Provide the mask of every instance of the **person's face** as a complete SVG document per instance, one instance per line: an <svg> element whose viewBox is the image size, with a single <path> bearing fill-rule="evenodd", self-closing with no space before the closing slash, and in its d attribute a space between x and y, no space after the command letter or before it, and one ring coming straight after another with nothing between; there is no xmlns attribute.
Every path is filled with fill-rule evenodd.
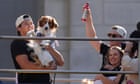
<svg viewBox="0 0 140 84"><path fill-rule="evenodd" d="M34 30L34 25L32 21L30 20L26 20L22 22L20 27L17 28L17 29L20 33L22 36L26 36L27 32L31 30Z"/></svg>
<svg viewBox="0 0 140 84"><path fill-rule="evenodd" d="M120 65L121 61L121 56L120 52L116 49L111 49L109 52L109 58L108 56L109 62L110 64L114 66L116 66Z"/></svg>
<svg viewBox="0 0 140 84"><path fill-rule="evenodd" d="M115 30L113 30L108 33L108 37L112 39L113 38L124 38ZM109 41L109 44L112 46L117 46L121 44L121 41Z"/></svg>

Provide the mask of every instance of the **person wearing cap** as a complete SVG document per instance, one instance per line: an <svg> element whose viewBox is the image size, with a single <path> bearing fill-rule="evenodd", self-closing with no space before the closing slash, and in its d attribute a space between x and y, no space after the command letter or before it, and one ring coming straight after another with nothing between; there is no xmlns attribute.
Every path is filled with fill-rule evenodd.
<svg viewBox="0 0 140 84"><path fill-rule="evenodd" d="M91 46L95 48L98 53L99 51L100 55L101 53L103 57L102 60L102 65L100 69L100 70L104 70L105 66L104 68L105 65L109 65L108 62L106 55L107 57L107 51L108 51L110 47L114 46L118 46L122 48L123 49L125 48L125 44L121 41L109 41L109 44L106 44L102 41L90 41ZM87 15L86 19L85 24L86 33L87 37L92 38L98 38L96 34L96 30L95 29L93 20L91 10L89 6ZM127 36L127 32L125 28L119 25L114 25L108 33L109 34L107 34L109 38L126 38ZM120 81L121 83L121 80L117 82L114 84L119 84Z"/></svg>
<svg viewBox="0 0 140 84"><path fill-rule="evenodd" d="M30 41L26 39L16 39L12 41L11 46L11 52L12 58L14 62L15 66L16 69L31 70L55 70L57 67L57 65L62 66L63 66L64 62L63 56L56 50L50 46L46 46L46 50L47 49L49 53L53 55L56 62L56 63L57 64L53 63L46 67L47 66L41 66L40 64L36 63L35 59L34 61L35 54L34 50L29 46L27 45ZM51 80L50 75L49 73L18 73L17 71L17 81L15 81L19 84L51 84ZM30 30L31 31L35 29L34 27L34 24L32 19L30 15L26 14L24 14L20 16L16 19L16 29L19 36L27 36L27 34Z"/></svg>

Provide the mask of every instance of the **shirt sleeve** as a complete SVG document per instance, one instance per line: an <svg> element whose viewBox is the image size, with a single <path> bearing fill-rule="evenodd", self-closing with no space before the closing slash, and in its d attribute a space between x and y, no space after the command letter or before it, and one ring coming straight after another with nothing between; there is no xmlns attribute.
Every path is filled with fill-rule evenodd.
<svg viewBox="0 0 140 84"><path fill-rule="evenodd" d="M100 52L100 54L106 55L108 51L109 47L109 46L103 43L101 43Z"/></svg>
<svg viewBox="0 0 140 84"><path fill-rule="evenodd" d="M17 42L13 42L11 46L11 51L14 56L16 56L22 54L26 54L26 46L24 42L19 41Z"/></svg>

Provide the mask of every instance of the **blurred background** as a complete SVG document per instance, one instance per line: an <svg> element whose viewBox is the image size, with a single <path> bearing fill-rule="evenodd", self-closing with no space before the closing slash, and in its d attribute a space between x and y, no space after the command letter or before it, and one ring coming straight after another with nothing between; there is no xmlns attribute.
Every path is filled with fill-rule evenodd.
<svg viewBox="0 0 140 84"><path fill-rule="evenodd" d="M97 33L98 37L105 38L107 37L107 33L111 27L112 26L116 24L120 25L124 27L125 27L128 32L128 35L133 31L136 29L136 24L140 19L140 10L139 12L140 4L140 0L0 0L0 11L1 9L0 18L0 35L12 35L10 36L16 35L15 22L16 18L21 15L24 14L30 14L32 17L36 26L37 22L37 21L39 17L43 15L47 15L54 16L58 22L60 26L58 31L57 33L57 37L86 37L85 32L85 26L83 22L81 21L82 13L82 6L88 1L92 11L94 23ZM102 59L102 58L89 43L90 42L84 41L69 41L61 40L59 41L60 45L57 49L63 54L65 60L65 64L63 67L59 67L58 70L69 70L90 71L97 71L99 70ZM0 39L0 68L3 69L14 69L14 65L11 57L10 50L10 46L11 40L5 39ZM95 74L56 74L56 79L59 78L74 79L80 80L85 78L89 78L91 79L93 78ZM2 77L15 77L15 73L0 73L1 78ZM56 84L81 84L81 82L57 82L56 80ZM3 81L4 84L15 84L15 81ZM53 73L52 76L53 78Z"/></svg>

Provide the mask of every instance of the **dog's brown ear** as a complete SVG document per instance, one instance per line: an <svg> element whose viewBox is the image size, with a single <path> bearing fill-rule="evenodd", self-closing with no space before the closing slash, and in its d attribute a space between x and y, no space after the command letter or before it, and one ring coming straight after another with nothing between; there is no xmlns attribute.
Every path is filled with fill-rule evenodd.
<svg viewBox="0 0 140 84"><path fill-rule="evenodd" d="M53 18L49 21L49 24L50 28L58 28L59 26L55 18L51 17Z"/></svg>
<svg viewBox="0 0 140 84"><path fill-rule="evenodd" d="M47 20L45 16L40 16L42 17L38 20L38 24L41 28L42 27L46 24Z"/></svg>

